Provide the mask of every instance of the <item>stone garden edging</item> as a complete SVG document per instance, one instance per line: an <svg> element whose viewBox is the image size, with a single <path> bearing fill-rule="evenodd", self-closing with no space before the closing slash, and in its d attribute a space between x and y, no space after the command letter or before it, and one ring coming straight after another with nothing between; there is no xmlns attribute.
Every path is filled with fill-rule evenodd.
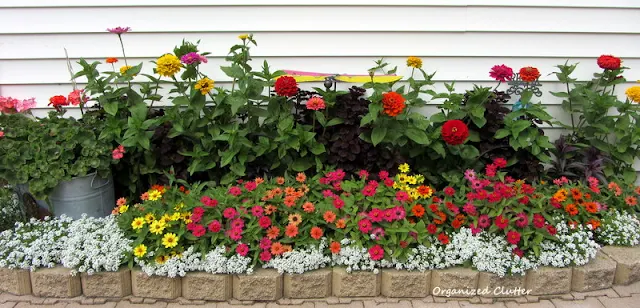
<svg viewBox="0 0 640 308"><path fill-rule="evenodd" d="M202 273L189 273L183 278L150 277L137 269L131 270L124 268L117 272L108 272L91 275L81 274L72 277L70 270L60 267L35 271L0 269L0 291L20 295L32 294L38 297L70 298L80 296L106 298L121 298L131 295L142 298L167 299L185 298L189 300L214 301L226 301L232 299L243 301L275 301L282 298L299 299L313 299L331 297L372 297L381 296L397 298L419 298L431 295L438 297L471 297L478 296L486 298L531 296L553 296L573 291L584 292L610 288L614 285L626 285L640 280L640 246L632 247L605 246L597 255L595 259L585 266L568 268L557 268L545 267L529 272L524 276L499 277L494 274L456 267L442 270L433 270L422 273L383 269L379 273L367 272L348 273L341 267L321 269L302 274L280 274L270 269L258 269L251 275L225 275Z"/></svg>

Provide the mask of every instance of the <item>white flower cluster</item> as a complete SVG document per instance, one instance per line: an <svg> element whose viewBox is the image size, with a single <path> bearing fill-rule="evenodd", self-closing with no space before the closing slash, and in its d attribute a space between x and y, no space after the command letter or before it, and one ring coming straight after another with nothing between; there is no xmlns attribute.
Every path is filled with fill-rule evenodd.
<svg viewBox="0 0 640 308"><path fill-rule="evenodd" d="M545 240L540 245L539 265L543 266L564 267L572 265L576 265L580 266L585 264L594 258L600 247L593 239L593 233L589 230L582 226L579 226L574 229L570 230L565 221L560 221L556 224L558 241Z"/></svg>
<svg viewBox="0 0 640 308"><path fill-rule="evenodd" d="M62 252L65 248L66 239L68 232L67 227L72 221L72 219L63 215L62 217L54 219L46 218L42 222L33 218L29 221L25 223L16 223L16 228L13 230L6 230L0 234L0 267L25 269L34 270L38 268L45 267L51 268L60 263Z"/></svg>
<svg viewBox="0 0 640 308"><path fill-rule="evenodd" d="M311 246L305 249L296 249L292 251L284 253L282 256L278 256L270 260L270 261L263 265L264 268L275 268L280 273L301 274L305 272L325 267L331 262L331 257L324 255L324 250L327 246L326 242L326 238L323 238L318 246Z"/></svg>
<svg viewBox="0 0 640 308"><path fill-rule="evenodd" d="M26 214L24 210L19 201L17 194L13 191L11 187L6 186L4 187L0 187L0 231L7 230L13 228L16 222L21 222L25 220Z"/></svg>
<svg viewBox="0 0 640 308"><path fill-rule="evenodd" d="M634 246L640 244L640 222L635 215L632 215L625 212L620 212L616 210L607 213L605 217L603 217L601 226L596 231L596 237L599 242L610 245L629 246Z"/></svg>
<svg viewBox="0 0 640 308"><path fill-rule="evenodd" d="M124 261L126 253L131 249L131 241L127 239L125 235L118 226L115 217L111 216L104 218L89 218L84 215L81 218L70 223L67 229L68 235L65 239L64 243L64 247L61 253L61 262L64 267L74 269L73 273L80 272L85 272L91 275L96 272L109 271L117 271Z"/></svg>
<svg viewBox="0 0 640 308"><path fill-rule="evenodd" d="M251 265L251 258L241 256L236 254L230 257L225 256L225 246L220 246L209 252L203 257L201 253L195 251L193 246L183 252L181 256L174 256L162 264L151 262L148 263L143 260L136 258L135 261L147 275L166 276L170 277L185 276L187 272L203 271L208 273L217 274L250 274L254 271Z"/></svg>
<svg viewBox="0 0 640 308"><path fill-rule="evenodd" d="M526 256L520 257L512 252L515 246L508 243L504 236L498 236L483 232L477 236L479 244L477 247L474 255L472 259L474 267L479 270L489 272L496 274L500 277L510 274L515 275L524 275L527 270L537 268L537 262Z"/></svg>
<svg viewBox="0 0 640 308"><path fill-rule="evenodd" d="M354 245L350 245L351 241L348 239L344 239L340 242L342 247L339 253L332 255L332 265L345 266L347 272L358 271L372 271L375 273L379 272L376 266L379 263L371 259L367 249L362 247L358 247Z"/></svg>

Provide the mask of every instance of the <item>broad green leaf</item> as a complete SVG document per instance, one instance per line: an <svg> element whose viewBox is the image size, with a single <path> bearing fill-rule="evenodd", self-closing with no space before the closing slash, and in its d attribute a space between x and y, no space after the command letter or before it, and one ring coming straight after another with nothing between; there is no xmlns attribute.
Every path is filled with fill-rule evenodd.
<svg viewBox="0 0 640 308"><path fill-rule="evenodd" d="M415 128L409 128L405 130L404 134L410 139L417 143L422 145L429 144L430 141L428 137L424 131L419 130Z"/></svg>
<svg viewBox="0 0 640 308"><path fill-rule="evenodd" d="M375 146L381 142L385 137L387 133L387 128L382 126L375 126L372 131L371 136L371 141L374 146Z"/></svg>

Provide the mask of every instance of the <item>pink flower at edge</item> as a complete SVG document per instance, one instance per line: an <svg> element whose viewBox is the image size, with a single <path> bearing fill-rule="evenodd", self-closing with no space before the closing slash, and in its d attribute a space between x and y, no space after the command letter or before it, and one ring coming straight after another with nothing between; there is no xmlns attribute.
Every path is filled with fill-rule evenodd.
<svg viewBox="0 0 640 308"><path fill-rule="evenodd" d="M503 64L501 65L496 65L491 68L489 75L497 81L504 82L511 80L513 75L513 69Z"/></svg>
<svg viewBox="0 0 640 308"><path fill-rule="evenodd" d="M259 218L263 216L264 214L264 210L261 206L257 205L251 208L251 212L254 217L258 217Z"/></svg>
<svg viewBox="0 0 640 308"><path fill-rule="evenodd" d="M309 110L313 110L317 111L318 110L322 110L326 108L325 102L321 97L315 96L308 100L306 104L306 108Z"/></svg>
<svg viewBox="0 0 640 308"><path fill-rule="evenodd" d="M373 245L368 251L371 259L375 261L378 261L384 258L384 251L380 245Z"/></svg>
<svg viewBox="0 0 640 308"><path fill-rule="evenodd" d="M243 257L247 255L249 251L249 248L247 244L241 243L237 245L236 249L236 253L237 253Z"/></svg>
<svg viewBox="0 0 640 308"><path fill-rule="evenodd" d="M234 186L230 188L228 192L230 194L237 197L238 196L242 194L241 188L236 186Z"/></svg>
<svg viewBox="0 0 640 308"><path fill-rule="evenodd" d="M267 237L263 237L260 241L259 245L260 249L265 250L271 249L270 248L272 244L272 241Z"/></svg>
<svg viewBox="0 0 640 308"><path fill-rule="evenodd" d="M235 208L226 208L223 212L223 216L228 219L232 219L236 217L238 213L237 212Z"/></svg>
<svg viewBox="0 0 640 308"><path fill-rule="evenodd" d="M181 62L188 65L195 64L206 63L208 62L207 58L195 52L189 52L181 57Z"/></svg>
<svg viewBox="0 0 640 308"><path fill-rule="evenodd" d="M121 27L119 26L115 28L107 28L107 31L111 33L117 34L119 35L131 31L131 28L129 27Z"/></svg>
<svg viewBox="0 0 640 308"><path fill-rule="evenodd" d="M3 138L5 134L4 131L0 131L0 138Z"/></svg>
<svg viewBox="0 0 640 308"><path fill-rule="evenodd" d="M15 105L15 107L16 111L20 113L36 107L37 103L36 104L35 98L29 98L31 99L27 99L20 101L18 101Z"/></svg>
<svg viewBox="0 0 640 308"><path fill-rule="evenodd" d="M69 93L68 96L67 100L71 105L75 106L83 104L87 102L88 100L87 96L84 94L84 90L82 89L76 89Z"/></svg>
<svg viewBox="0 0 640 308"><path fill-rule="evenodd" d="M200 225L195 225L193 228L192 233L195 237L199 237L198 238L203 236L206 234L206 230L204 226Z"/></svg>
<svg viewBox="0 0 640 308"><path fill-rule="evenodd" d="M112 151L112 157L114 160L118 160L123 158L124 157L125 149L122 145L120 145Z"/></svg>
<svg viewBox="0 0 640 308"><path fill-rule="evenodd" d="M220 222L216 220L213 220L208 226L208 230L211 232L216 233L220 231L222 226Z"/></svg>
<svg viewBox="0 0 640 308"><path fill-rule="evenodd" d="M366 219L363 219L358 222L358 224L359 230L364 233L368 233L367 234L371 231L372 227L372 224L370 220Z"/></svg>

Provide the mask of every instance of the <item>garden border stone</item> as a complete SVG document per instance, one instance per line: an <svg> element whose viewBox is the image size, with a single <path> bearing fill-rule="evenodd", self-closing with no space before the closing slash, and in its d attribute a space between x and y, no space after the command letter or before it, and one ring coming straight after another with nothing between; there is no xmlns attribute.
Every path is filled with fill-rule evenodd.
<svg viewBox="0 0 640 308"><path fill-rule="evenodd" d="M82 273L81 278L83 294L88 297L112 297L110 298L124 297L132 294L132 284L131 271L127 268L122 268L115 272L102 272L89 275L86 273Z"/></svg>
<svg viewBox="0 0 640 308"><path fill-rule="evenodd" d="M378 296L380 293L381 277L379 273L377 274L372 272L358 271L347 273L346 269L342 267L333 267L332 282L332 292L334 296L341 297L371 297Z"/></svg>
<svg viewBox="0 0 640 308"><path fill-rule="evenodd" d="M406 297L413 298L411 297L419 298L428 296L430 293L431 271L419 272L413 272L391 269L383 269L381 275L381 295L388 297L395 297L402 298Z"/></svg>
<svg viewBox="0 0 640 308"><path fill-rule="evenodd" d="M572 291L585 292L609 288L613 285L617 264L617 263L601 251L596 254L596 257L587 264L579 267L572 267L572 276L571 287Z"/></svg>
<svg viewBox="0 0 640 308"><path fill-rule="evenodd" d="M283 290L285 298L305 299L330 297L332 293L332 276L333 270L330 268L323 268L300 274L284 274L283 278L284 280L284 286Z"/></svg>
<svg viewBox="0 0 640 308"><path fill-rule="evenodd" d="M27 295L32 293L30 273L28 270L16 269L0 268L0 292L7 292L16 295Z"/></svg>
<svg viewBox="0 0 640 308"><path fill-rule="evenodd" d="M572 268L541 267L535 270L531 270L527 272L525 282L526 289L529 290L531 295L548 295L569 293L571 291L572 273Z"/></svg>
<svg viewBox="0 0 640 308"><path fill-rule="evenodd" d="M138 269L131 270L131 278L132 292L133 296L163 299L174 299L181 296L182 292L182 287L181 278L178 277L174 278L158 276L150 276Z"/></svg>
<svg viewBox="0 0 640 308"><path fill-rule="evenodd" d="M187 299L192 300L226 301L232 298L233 276L222 274L212 274L204 272L195 272L193 273L188 273L181 279L182 283L182 296ZM207 286L204 288L201 286Z"/></svg>
<svg viewBox="0 0 640 308"><path fill-rule="evenodd" d="M233 297L238 300L245 300L252 301L256 300L265 301L274 301L280 299L282 296L283 290L283 276L275 270L269 269L257 269L250 275L233 275Z"/></svg>
<svg viewBox="0 0 640 308"><path fill-rule="evenodd" d="M33 295L41 297L48 297L65 298L74 297L82 295L82 287L80 275L71 276L71 270L60 266L59 267L39 269L30 273L31 284Z"/></svg>
<svg viewBox="0 0 640 308"><path fill-rule="evenodd" d="M627 285L633 282L640 280L640 246L629 247L613 246L605 246L601 250L617 263L614 281L614 284L618 284Z"/></svg>
<svg viewBox="0 0 640 308"><path fill-rule="evenodd" d="M508 276L500 277L496 274L485 272L479 272L478 279L478 290L482 290L481 294L478 294L482 297L516 297L528 295L525 285L526 275L521 275Z"/></svg>
<svg viewBox="0 0 640 308"><path fill-rule="evenodd" d="M474 270L462 267L454 267L446 269L434 270L431 273L431 288L430 293L434 296L447 296L447 290L461 290L471 292L477 290L479 272ZM472 297L476 294L472 294L456 294L451 296L460 297Z"/></svg>

